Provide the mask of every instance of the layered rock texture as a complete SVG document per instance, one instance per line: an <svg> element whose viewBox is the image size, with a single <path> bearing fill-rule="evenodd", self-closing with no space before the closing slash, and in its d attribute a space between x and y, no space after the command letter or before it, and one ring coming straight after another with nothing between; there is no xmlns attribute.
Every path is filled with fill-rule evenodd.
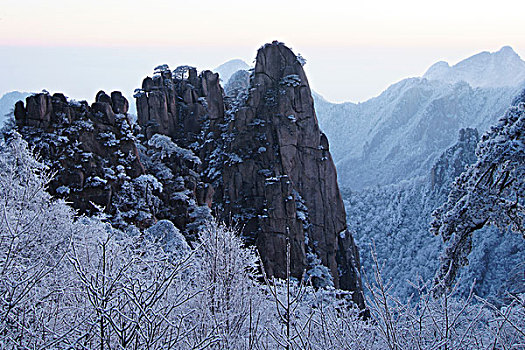
<svg viewBox="0 0 525 350"><path fill-rule="evenodd" d="M94 203L105 208L114 223L123 227L147 228L160 219L169 219L191 240L198 227L214 213L219 219L239 227L247 244L258 246L267 273L281 278L286 276L287 244L290 244L291 274L300 279L305 271L317 286L330 285L353 292L353 299L360 307L364 306L359 270L359 257L352 237L346 228L345 211L337 183L337 177L326 136L319 129L309 85L301 63L290 49L278 42L263 46L258 52L255 67L249 77L240 76L231 94L224 94L218 75L207 70L199 74L193 67L184 66L172 71L165 65L157 67L153 77L147 77L136 93L138 120L134 126L127 117L128 102L117 92L108 95L100 91L94 104L68 102L64 96L41 94L28 97L26 104L18 103L15 112L18 130L37 147L58 173L50 192L69 198L77 208L88 213Z"/></svg>

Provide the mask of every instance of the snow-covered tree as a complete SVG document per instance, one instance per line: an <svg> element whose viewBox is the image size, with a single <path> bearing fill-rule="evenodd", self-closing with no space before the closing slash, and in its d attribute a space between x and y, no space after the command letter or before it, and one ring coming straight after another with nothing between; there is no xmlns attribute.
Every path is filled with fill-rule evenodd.
<svg viewBox="0 0 525 350"><path fill-rule="evenodd" d="M186 65L180 65L182 66L178 66L174 71L173 69L173 77L176 79L182 80L183 79L187 79L189 76L189 71L194 68L194 67Z"/></svg>
<svg viewBox="0 0 525 350"><path fill-rule="evenodd" d="M78 327L78 333L84 336L83 344L89 348L156 349L184 348L184 344L191 331L191 327L185 327L185 304L192 294L183 276L193 261L192 255L187 252L174 256L165 250L165 244L151 240L147 237L128 237L95 219L85 219L92 229L83 231L72 239L72 244L67 256L73 268L77 283L77 296L79 304L83 306L83 321Z"/></svg>
<svg viewBox="0 0 525 350"><path fill-rule="evenodd" d="M468 299L457 298L453 290L434 300L425 285L417 285L418 298L412 302L399 301L389 293L390 287L383 279L376 258L374 278L368 285L371 291L368 303L373 323L363 320L347 294L332 287L316 288L292 279L261 282L259 259L253 250L244 246L236 231L211 221L201 229L191 248L170 221L161 221L147 230L130 235L113 228L104 217L78 217L64 201L54 199L44 190L52 175L41 162L36 161L27 145L17 134L0 148L0 349L9 349L324 349L409 349L516 348L525 344L525 305L523 295L517 294L507 306L499 309L483 299L474 304L472 293Z"/></svg>
<svg viewBox="0 0 525 350"><path fill-rule="evenodd" d="M200 292L189 304L196 313L195 322L201 330L197 333L204 339L211 336L214 340L213 348L222 349L248 349L256 338L256 333L262 332L264 325L264 316L267 311L264 306L266 298L262 292L262 286L257 283L257 257L253 249L243 247L243 243L237 232L215 222L209 222L199 233L199 244L195 250L196 258L193 278L195 290Z"/></svg>
<svg viewBox="0 0 525 350"><path fill-rule="evenodd" d="M59 321L66 317L68 310L62 305L62 288L69 283L61 268L70 240L76 229L73 223L73 211L63 200L54 201L46 191L46 187L52 176L48 169L34 158L27 144L17 133L13 133L11 139L0 147L0 335L0 348L28 348L51 347L56 341L69 332L70 326Z"/></svg>
<svg viewBox="0 0 525 350"><path fill-rule="evenodd" d="M450 287L453 283L460 267L469 263L467 258L472 248L472 233L488 224L492 224L504 230L508 229L521 234L525 237L525 208L523 203L525 198L525 103L521 102L516 106L511 106L497 124L484 134L479 143L476 152L478 158L477 162L470 166L455 180L447 201L433 213L433 220L431 224L431 232L442 237L444 241L448 243L443 254L440 268L436 278L437 286L436 292L442 292L444 287Z"/></svg>

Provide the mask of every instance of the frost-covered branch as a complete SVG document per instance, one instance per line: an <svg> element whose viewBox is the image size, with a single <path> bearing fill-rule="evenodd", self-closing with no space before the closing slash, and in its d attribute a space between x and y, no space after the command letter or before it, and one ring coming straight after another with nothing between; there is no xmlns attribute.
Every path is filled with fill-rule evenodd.
<svg viewBox="0 0 525 350"><path fill-rule="evenodd" d="M521 102L516 106L509 108L503 118L484 135L478 145L476 153L478 159L476 163L468 167L455 181L449 194L448 201L434 212L430 230L434 234L439 235L448 243L443 254L440 269L436 277L436 293L443 293L445 288L449 288L455 280L459 268L468 263L467 257L472 248L472 234L489 223L505 230L509 229L520 234L525 238L525 135L525 102Z"/></svg>

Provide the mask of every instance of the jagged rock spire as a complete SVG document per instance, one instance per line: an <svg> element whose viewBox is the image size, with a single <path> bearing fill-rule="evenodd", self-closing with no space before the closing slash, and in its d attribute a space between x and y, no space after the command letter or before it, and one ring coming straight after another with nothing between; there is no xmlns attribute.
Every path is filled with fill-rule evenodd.
<svg viewBox="0 0 525 350"><path fill-rule="evenodd" d="M156 76L144 80L142 88L136 95L137 101L138 121L147 139L157 132L167 135L181 147L191 148L202 160L201 177L214 186L213 211L220 219L242 227L242 235L246 242L257 246L267 272L278 277L285 277L286 255L286 244L289 239L291 247L291 271L293 276L301 278L305 270L317 284L332 283L337 287L355 292L354 301L364 308L362 289L359 274L359 257L351 235L346 228L345 211L337 183L336 170L330 154L327 138L319 129L310 88L301 62L293 52L283 44L276 42L263 46L258 52L255 65L247 92L236 94L236 98L224 98L218 75L206 70L199 75L192 67L179 67L172 73L167 68L159 69Z"/></svg>
<svg viewBox="0 0 525 350"><path fill-rule="evenodd" d="M320 131L314 108L312 95L304 70L296 55L282 43L274 42L259 49L247 99L235 114L228 131L234 135L226 150L232 160L226 163L222 176L224 184L223 201L225 213L240 220L244 226L244 235L257 245L268 273L284 278L286 258L286 240L290 239L292 274L299 278L305 270L321 284L327 270L332 274L334 286L357 292L354 299L358 304L363 305L359 272L359 258L351 234L347 231L345 211L337 182L336 170L330 154L326 136Z"/></svg>

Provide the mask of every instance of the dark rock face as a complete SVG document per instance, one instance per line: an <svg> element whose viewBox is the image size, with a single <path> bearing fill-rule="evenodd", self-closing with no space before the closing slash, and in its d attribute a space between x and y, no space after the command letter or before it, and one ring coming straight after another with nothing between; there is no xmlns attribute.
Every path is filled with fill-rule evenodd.
<svg viewBox="0 0 525 350"><path fill-rule="evenodd" d="M321 265L329 269L336 287L351 290L361 290L358 273L359 261L351 235L346 229L345 211L337 183L337 175L328 147L328 141L319 129L308 81L301 64L291 50L282 44L274 42L265 46L259 50L247 100L238 110L229 128L235 135L227 150L237 156L225 166L223 174L224 188L224 212L240 216L245 228L245 236L254 240L270 273L284 278L286 258L285 252L286 240L290 239L292 273L299 277L305 269L316 279L315 271ZM361 296L356 296L356 301L362 303Z"/></svg>
<svg viewBox="0 0 525 350"><path fill-rule="evenodd" d="M167 135L181 144L190 144L196 141L199 134L203 129L204 123L207 119L220 119L224 114L223 92L219 82L219 76L207 70L198 76L195 67L183 67L176 76L166 69L157 74L153 78L147 77L143 82L142 89L137 90L135 95L137 102L138 123L147 139L156 133Z"/></svg>
<svg viewBox="0 0 525 350"><path fill-rule="evenodd" d="M131 225L140 228L145 228L164 218L170 218L181 228L185 229L196 220L192 215L197 206L196 202L197 194L207 209L205 187L198 189L200 160L181 156L186 150L176 148L170 149L173 145L157 139L150 143L140 144L133 133L131 124L126 114L129 104L120 92L113 92L110 96L101 90L96 97L96 101L90 107L85 101L69 103L63 94L38 94L28 97L25 104L20 100L16 106L16 119L17 129L30 144L34 145L43 159L58 174L49 187L51 194L69 200L81 213L92 214L103 208L115 226L126 230Z"/></svg>
<svg viewBox="0 0 525 350"><path fill-rule="evenodd" d="M242 76L234 94L224 101L218 75L206 71L197 76L195 69L175 70L179 75L164 70L152 78L146 78L137 94L138 121L147 139L157 133L168 135L178 146L192 149L202 160L201 176L208 186L213 185L213 208L223 221L238 224L243 228L242 236L248 244L255 244L260 252L267 272L278 277L285 277L287 240L291 246L291 269L294 276L301 277L305 269L318 285L332 283L337 287L354 291L354 301L364 307L359 271L359 257L351 235L346 229L345 211L337 183L336 171L328 149L328 139L319 129L308 82L301 64L291 50L279 43L271 43L259 50L249 86L245 89ZM210 203L211 193L207 193L206 203Z"/></svg>
<svg viewBox="0 0 525 350"><path fill-rule="evenodd" d="M162 172L160 168L167 167L172 174L176 174L178 181L170 180L163 181L164 191L161 198L166 205L160 210L158 217L171 220L182 230L189 224L185 232L196 229L204 217L210 217L209 211L212 206L215 190L204 170L208 167L205 160L214 152L215 142L205 142L208 130L217 128L216 124L224 119L223 91L219 83L219 76L207 70L198 75L195 68L186 66L180 67L172 72L165 66L158 66L153 78L148 77L143 80L142 89L137 89L135 95L137 102L137 121L143 135L144 141L150 147L171 141L171 148L178 150L163 158L154 150L149 150L148 157L157 162L157 166L149 166L153 175ZM185 202L189 209L185 210L183 205L174 205L174 202ZM183 192L188 190L192 193L190 200Z"/></svg>

